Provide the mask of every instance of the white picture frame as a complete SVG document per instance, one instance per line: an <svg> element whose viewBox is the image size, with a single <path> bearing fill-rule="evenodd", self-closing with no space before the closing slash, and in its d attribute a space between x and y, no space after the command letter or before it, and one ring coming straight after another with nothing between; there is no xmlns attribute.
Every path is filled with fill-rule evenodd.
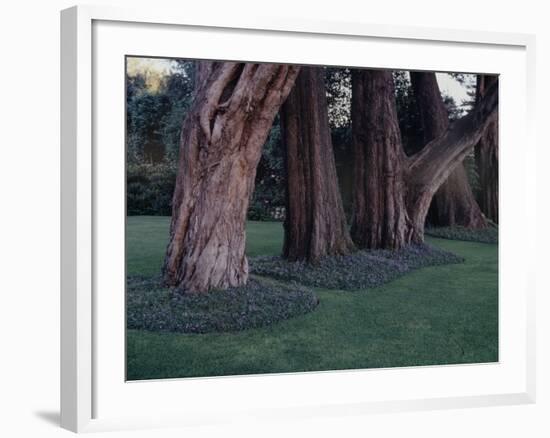
<svg viewBox="0 0 550 438"><path fill-rule="evenodd" d="M535 341L534 276L528 261L519 259L534 243L535 217L512 202L521 199L534 205L535 177L533 120L534 102L534 36L530 35L334 22L322 22L284 18L262 17L225 20L215 16L193 16L181 11L137 10L106 7L78 6L61 12L61 409L61 426L75 432L212 423L237 418L295 418L317 415L335 415L528 403L535 401ZM472 365L393 369L173 380L135 383L122 380L120 338L124 317L120 312L120 276L114 270L112 277L102 266L120 266L120 223L105 224L99 204L120 205L120 190L114 190L112 196L101 187L107 182L122 185L120 163L125 143L120 144L120 111L108 115L101 94L123 90L101 88L102 77L120 72L112 87L119 86L124 70L118 70L120 53L164 56L305 63L326 62L330 53L312 50L306 62L297 54L278 55L265 50L267 42L290 39L322 41L330 46L331 40L394 47L394 61L377 48L378 58L366 66L379 67L421 68L412 58L396 64L395 53L407 54L402 45L443 53L423 68L464 71L443 56L450 44L461 52L478 51L470 71L502 74L501 141L521 140L523 147L514 157L503 147L501 167L502 235L507 242L499 246L500 287L514 289L518 295L504 294L499 313L501 346L504 355L493 368ZM192 51L159 53L140 36L146 29L157 43L181 31L244 41L252 36L263 42L223 56L203 42ZM194 406L145 404L168 395L168 402L184 387L187 392L219 397L219 403L212 405L205 396L195 398ZM111 151L97 154L97 140L117 141ZM529 223L522 239L513 237L516 225ZM514 186L507 179L507 166L517 166ZM283 390L295 387L304 389L289 401ZM506 88L506 77L522 79L521 86ZM121 32L128 34L136 45L129 52ZM384 391L384 381L391 381L401 388ZM227 410L228 394L241 393ZM513 128L505 124L514 115L521 114ZM115 291L110 297L97 298L108 287ZM341 64L347 59L343 53L332 64ZM108 340L103 333L108 329L116 333ZM408 391L407 384L412 379L419 383ZM456 378L454 390L444 384ZM487 383L474 391L475 381ZM114 245L107 255L104 242ZM367 391L349 391L363 386ZM111 119L112 127L102 120ZM261 399L267 393L271 400Z"/></svg>

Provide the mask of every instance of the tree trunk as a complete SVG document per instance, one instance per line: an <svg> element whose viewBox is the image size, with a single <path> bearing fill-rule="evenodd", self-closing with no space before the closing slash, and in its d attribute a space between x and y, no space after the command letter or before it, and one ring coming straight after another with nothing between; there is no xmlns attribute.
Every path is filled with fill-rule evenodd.
<svg viewBox="0 0 550 438"><path fill-rule="evenodd" d="M475 148L475 155L479 178L479 189L477 198L479 205L485 216L492 220L493 222L498 223L498 144L498 121L495 121L486 131ZM490 86L498 80L497 76L483 75L478 75L477 82L476 101L480 101L483 97Z"/></svg>
<svg viewBox="0 0 550 438"><path fill-rule="evenodd" d="M224 288L246 284L248 276L248 265L245 253L245 223L249 199L253 189L255 174L262 147L275 116L294 83L299 67L286 65L218 62L202 62L197 70L198 77L195 99L182 127L178 173L174 195L170 237L163 268L164 283L168 286L176 287L183 293L200 293L215 288Z"/></svg>
<svg viewBox="0 0 550 438"><path fill-rule="evenodd" d="M295 84L281 110L282 141L286 151L286 211L283 256L290 260L305 260L314 263L324 256L349 254L354 248L348 230L337 179L336 168L328 120L328 112L324 81L324 70L320 67L302 67Z"/></svg>
<svg viewBox="0 0 550 438"><path fill-rule="evenodd" d="M484 228L487 224L472 192L464 165L460 163L441 186L434 196L428 212L427 221L431 226L461 226L471 228ZM431 72L411 72L411 81L419 112L423 136L423 143L426 144L443 134L449 126L448 113L441 96L435 73Z"/></svg>
<svg viewBox="0 0 550 438"><path fill-rule="evenodd" d="M411 226L405 203L404 169L406 157L402 145L395 104L393 79L390 71L362 70L352 70L352 142L354 154L354 186L351 234L354 242L361 248L384 248L397 249L411 241Z"/></svg>
<svg viewBox="0 0 550 438"><path fill-rule="evenodd" d="M487 128L497 117L498 87L491 87L477 106L466 116L453 123L439 136L430 142L414 155L406 157L403 151L398 125L391 72L358 69L352 76L352 122L355 162L354 176L355 180L354 209L352 228L352 237L359 247L397 249L409 243L418 243L424 241L424 226L429 206L435 193L477 143Z"/></svg>

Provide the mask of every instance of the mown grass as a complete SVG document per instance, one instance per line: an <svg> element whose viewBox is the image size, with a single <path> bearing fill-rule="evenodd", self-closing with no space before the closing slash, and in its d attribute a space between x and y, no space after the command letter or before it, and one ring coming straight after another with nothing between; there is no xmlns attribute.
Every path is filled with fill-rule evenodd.
<svg viewBox="0 0 550 438"><path fill-rule="evenodd" d="M182 334L129 330L127 338L127 376L128 380L324 370L489 362L498 361L498 292L497 245L429 238L428 242L465 258L465 263L424 268L410 273L381 287L357 292L349 292L315 288L321 303L313 312L266 327L230 333ZM165 217L128 217L127 228L127 275L158 275L166 244L169 219ZM279 254L282 242L282 227L280 223L250 222L247 228L247 252L250 256Z"/></svg>

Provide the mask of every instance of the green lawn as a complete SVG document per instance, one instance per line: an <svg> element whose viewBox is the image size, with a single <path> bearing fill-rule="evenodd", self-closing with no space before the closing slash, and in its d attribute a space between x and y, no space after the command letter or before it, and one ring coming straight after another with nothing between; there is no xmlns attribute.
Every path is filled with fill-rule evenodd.
<svg viewBox="0 0 550 438"><path fill-rule="evenodd" d="M428 242L466 258L465 264L431 267L415 271L381 287L364 291L350 292L316 289L321 304L312 313L262 328L233 333L195 334L169 334L130 330L127 339L127 375L129 380L142 379L283 372L485 362L498 361L498 294L497 245L429 238ZM127 228L127 275L154 275L159 273L167 240L169 217L128 217ZM280 223L266 222L250 222L247 227L247 254L254 256L280 253L282 242L282 227Z"/></svg>

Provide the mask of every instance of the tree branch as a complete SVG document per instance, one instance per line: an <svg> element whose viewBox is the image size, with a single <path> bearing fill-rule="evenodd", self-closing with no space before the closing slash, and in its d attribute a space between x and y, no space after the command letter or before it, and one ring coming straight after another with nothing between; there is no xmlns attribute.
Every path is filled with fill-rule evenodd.
<svg viewBox="0 0 550 438"><path fill-rule="evenodd" d="M212 134L212 130L211 123L220 103L220 100L226 87L235 77L239 71L240 63L230 62L225 62L220 64L217 77L211 82L205 93L205 103L203 106L199 115L199 120L201 128L208 142L210 142Z"/></svg>
<svg viewBox="0 0 550 438"><path fill-rule="evenodd" d="M453 123L443 135L430 142L420 151L408 159L408 177L418 186L429 187L434 193L456 167L475 146L487 128L498 116L498 80L488 90L484 97L469 114Z"/></svg>

